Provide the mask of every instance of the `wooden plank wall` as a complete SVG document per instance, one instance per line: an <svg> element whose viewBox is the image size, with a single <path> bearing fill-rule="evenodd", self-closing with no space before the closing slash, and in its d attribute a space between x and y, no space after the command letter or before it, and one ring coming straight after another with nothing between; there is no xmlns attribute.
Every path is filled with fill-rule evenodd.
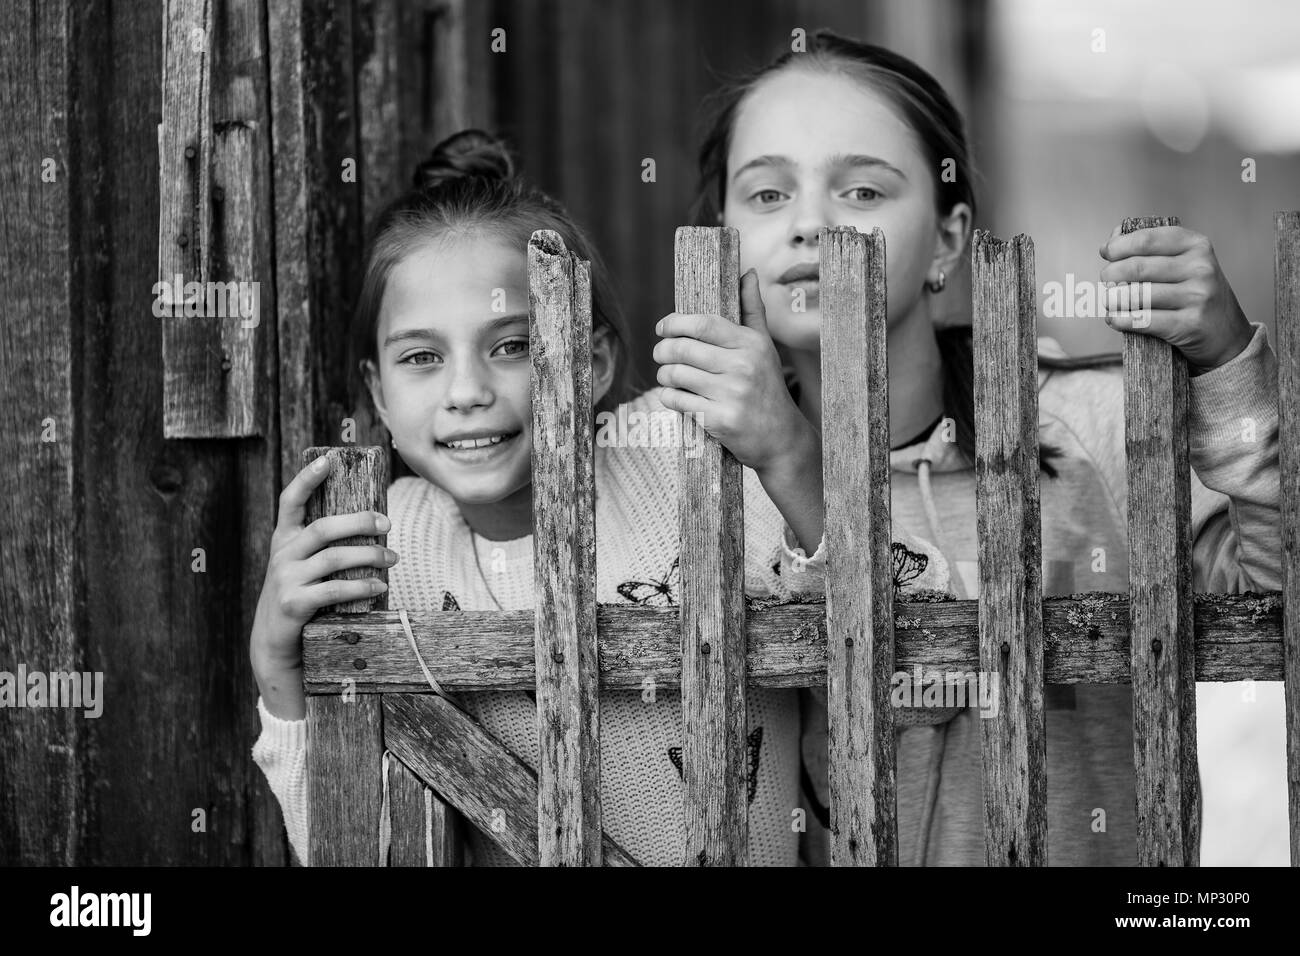
<svg viewBox="0 0 1300 956"><path fill-rule="evenodd" d="M0 238L4 248L0 288L10 311L0 352L0 425L8 447L0 459L0 477L6 489L6 505L0 509L0 534L12 559L0 562L0 669L16 673L20 664L33 671L82 670L84 657L74 592L82 586L76 503L80 495L74 463L85 426L77 407L76 357L80 317L76 302L86 275L71 272L82 248L72 230L77 201L72 189L74 120L70 119L69 63L75 55L66 5L52 3L12 8L0 26L0 57L5 64L3 97L7 105L0 162ZM0 864L69 864L78 860L87 814L88 719L73 709L4 711L0 755Z"/></svg>
<svg viewBox="0 0 1300 956"><path fill-rule="evenodd" d="M338 442L343 419L356 414L345 345L369 199L394 193L435 134L471 121L490 126L486 54L449 55L487 11L461 0L435 3L429 30L405 31L406 5L382 0L342 8L316 0L268 5L262 0L213 0L207 44L212 56L211 114L214 132L236 132L250 174L241 194L246 212L222 226L220 196L195 196L215 204L215 270L260 283L261 376L272 413L262 437L227 440L164 439L161 323L152 313L159 258L159 126L163 104L163 0L130 5L69 2L24 7L0 32L6 63L4 98L17 108L4 130L3 211L4 290L24 319L9 326L3 358L4 435L22 438L0 468L29 507L0 514L5 539L47 543L17 565L23 574L0 587L0 659L36 670L103 670L105 707L97 721L64 710L6 712L7 724L22 730L0 736L0 863L282 865L289 859L278 808L249 752L258 730L247 645L280 490L305 446ZM422 110L397 112L403 151L393 170L379 167L390 141L381 122L359 131L358 106L396 99L408 76L419 75ZM356 182L344 182L341 163L360 157ZM476 82L446 83L452 66ZM377 76L370 66L380 60L396 67Z"/></svg>
<svg viewBox="0 0 1300 956"><path fill-rule="evenodd" d="M278 811L251 760L249 741L256 736L257 717L249 708L251 675L246 644L264 569L261 565L274 523L275 436L225 441L164 439L161 325L152 315L150 274L157 272L159 197L157 125L162 113L161 4L99 6L83 25L79 107L87 116L88 153L101 151L104 171L131 170L131 175L107 175L82 220L102 255L96 297L85 300L84 412L87 420L84 508L88 655L94 668L105 670L105 714L96 724L96 804L85 863L278 864L286 859ZM274 284L266 271L270 255L270 142L263 116L265 47L259 3L242 0L217 6L207 44L214 61L210 106L214 127L257 129L249 143L253 207L264 210L242 248L225 250L251 264L251 275L232 277L260 282L262 316L275 316ZM275 378L264 369L274 402ZM269 318L260 331L273 335Z"/></svg>

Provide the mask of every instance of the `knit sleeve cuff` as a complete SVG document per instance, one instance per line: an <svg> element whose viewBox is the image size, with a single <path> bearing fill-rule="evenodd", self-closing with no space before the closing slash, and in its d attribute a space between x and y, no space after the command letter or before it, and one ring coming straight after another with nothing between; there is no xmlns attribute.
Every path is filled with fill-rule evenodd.
<svg viewBox="0 0 1300 956"><path fill-rule="evenodd" d="M1277 361L1268 343L1266 327L1261 323L1253 323L1254 335L1244 350L1222 366L1189 378L1189 421L1194 438L1201 440L1195 444L1238 448L1244 419L1255 416L1257 428L1263 429L1277 417Z"/></svg>
<svg viewBox="0 0 1300 956"><path fill-rule="evenodd" d="M782 542L782 548L783 556L791 571L797 574L807 573L809 570L824 571L826 558L826 541L824 532L815 552L811 557L807 555L805 549L798 546L793 532L787 524L783 527Z"/></svg>
<svg viewBox="0 0 1300 956"><path fill-rule="evenodd" d="M261 741L266 746L277 752L296 751L306 747L307 720L289 720L278 718L266 709L263 699L259 696L257 706L262 728Z"/></svg>

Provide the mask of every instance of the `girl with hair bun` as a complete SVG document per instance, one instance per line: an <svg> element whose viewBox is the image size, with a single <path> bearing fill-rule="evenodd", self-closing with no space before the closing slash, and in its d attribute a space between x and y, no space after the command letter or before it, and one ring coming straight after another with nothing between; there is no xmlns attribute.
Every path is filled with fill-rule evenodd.
<svg viewBox="0 0 1300 956"><path fill-rule="evenodd" d="M331 573L347 567L391 566L391 607L415 610L520 610L534 607L531 463L532 454L527 243L537 229L557 232L569 250L592 264L592 395L597 415L630 399L623 324L604 268L584 234L556 202L518 178L503 144L484 133L468 130L446 140L415 172L413 188L384 211L373 228L354 322L359 370L397 451L415 475L397 480L388 491L389 517L370 512L321 518L304 527L305 503L326 474L308 465L285 488L250 644L262 730L252 752L281 804L293 849L305 863L308 831L305 770L306 728L301 665L301 629L319 608L380 592L379 580L326 581ZM680 416L663 407L654 388L627 403L627 421L648 423L644 441L595 442L597 599L600 603L674 605L678 596L677 446L683 439ZM679 695L605 690L600 701L601 774L605 830L643 864L680 865L685 844L678 749L682 743ZM793 865L799 848L789 820L797 803L800 718L795 690L755 688L749 692L750 861L760 865ZM781 567L782 520L757 470L744 471L745 586L749 596L790 598L789 566ZM485 692L460 695L466 709L519 758L537 765L536 708L531 693ZM816 440L801 416L772 427L773 447L807 448ZM469 848L476 865L510 865L509 857L486 835L473 831ZM390 548L329 546L341 538L386 532ZM788 517L797 526L815 503L803 502L803 512ZM765 451L749 462L763 468Z"/></svg>

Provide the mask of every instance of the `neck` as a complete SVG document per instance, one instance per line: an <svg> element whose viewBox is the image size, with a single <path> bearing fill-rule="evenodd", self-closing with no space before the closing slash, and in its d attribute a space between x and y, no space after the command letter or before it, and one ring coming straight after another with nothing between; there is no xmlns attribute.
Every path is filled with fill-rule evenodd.
<svg viewBox="0 0 1300 956"><path fill-rule="evenodd" d="M942 359L925 304L923 299L910 315L887 330L887 346L889 373L889 409L890 447L913 437L943 412L943 372ZM822 382L820 352L790 349L790 358L800 385L800 409L818 431L822 431Z"/></svg>
<svg viewBox="0 0 1300 956"><path fill-rule="evenodd" d="M533 490L530 482L502 500L488 503L475 503L457 502L462 516L471 530L482 538L498 541L512 540L524 537L533 532Z"/></svg>

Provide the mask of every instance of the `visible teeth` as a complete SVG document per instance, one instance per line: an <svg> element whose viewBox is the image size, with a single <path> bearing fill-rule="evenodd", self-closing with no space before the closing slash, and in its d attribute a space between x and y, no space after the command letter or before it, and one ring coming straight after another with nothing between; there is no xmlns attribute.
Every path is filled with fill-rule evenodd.
<svg viewBox="0 0 1300 956"><path fill-rule="evenodd" d="M467 439L445 443L452 448L465 449L485 447L497 444L503 441L505 436L500 435L496 436L476 439Z"/></svg>

